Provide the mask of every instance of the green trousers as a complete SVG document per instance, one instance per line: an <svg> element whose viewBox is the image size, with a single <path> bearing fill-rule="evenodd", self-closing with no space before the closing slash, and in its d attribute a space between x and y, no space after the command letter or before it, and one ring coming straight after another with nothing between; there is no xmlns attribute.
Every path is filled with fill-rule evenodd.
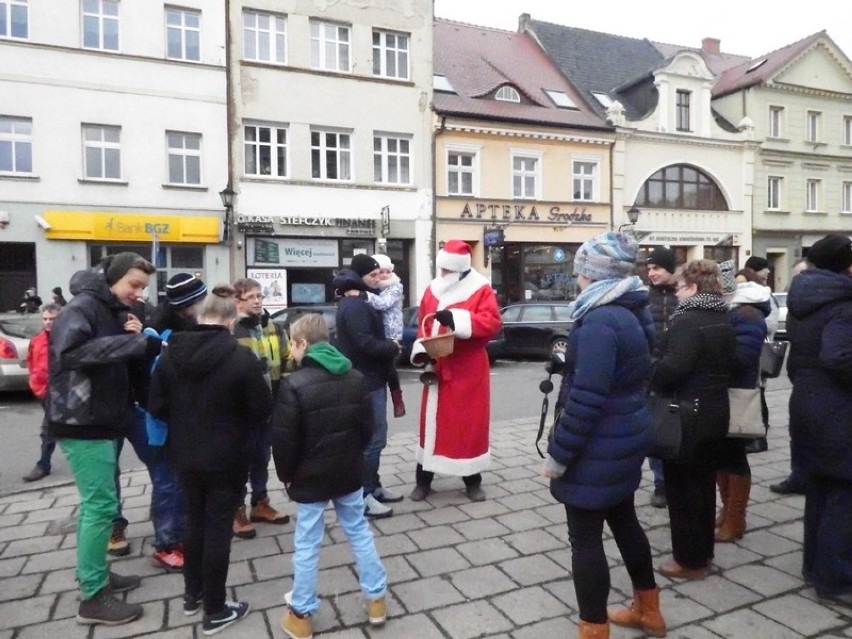
<svg viewBox="0 0 852 639"><path fill-rule="evenodd" d="M77 573L82 599L90 599L109 583L109 575L107 561L107 551L112 529L112 523L118 504L115 487L116 445L115 440L89 440L62 438L58 442L68 462L78 490L80 501L77 529Z"/></svg>

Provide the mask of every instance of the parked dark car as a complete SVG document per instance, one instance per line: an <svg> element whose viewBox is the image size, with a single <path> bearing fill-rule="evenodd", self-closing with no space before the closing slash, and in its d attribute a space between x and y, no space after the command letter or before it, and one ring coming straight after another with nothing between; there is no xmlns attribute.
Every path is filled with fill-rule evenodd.
<svg viewBox="0 0 852 639"><path fill-rule="evenodd" d="M289 328L291 324L304 315L310 313L318 313L322 315L328 327L330 336L332 340L336 337L336 316L337 306L334 304L319 304L315 305L293 306L279 310L271 314L272 321L282 326L289 333Z"/></svg>
<svg viewBox="0 0 852 639"><path fill-rule="evenodd" d="M419 326L419 306L411 306L403 309L403 333L400 354L397 361L398 365L409 365L412 348L413 344L416 339L417 333Z"/></svg>
<svg viewBox="0 0 852 639"><path fill-rule="evenodd" d="M492 361L499 358L531 357L541 359L549 359L552 353L564 353L567 345L567 338L573 324L570 316L574 306L573 302L535 302L512 304L501 309L503 324L500 334L488 344L489 357Z"/></svg>

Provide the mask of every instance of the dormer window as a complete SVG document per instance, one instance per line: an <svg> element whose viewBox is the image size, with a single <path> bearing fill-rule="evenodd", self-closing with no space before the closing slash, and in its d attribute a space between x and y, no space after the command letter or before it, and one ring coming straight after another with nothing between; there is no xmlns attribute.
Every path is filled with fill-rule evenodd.
<svg viewBox="0 0 852 639"><path fill-rule="evenodd" d="M606 93L591 91L592 95L603 107L607 109L613 105L613 101Z"/></svg>
<svg viewBox="0 0 852 639"><path fill-rule="evenodd" d="M520 94L514 87L507 85L499 88L496 93L495 100L502 101L520 103Z"/></svg>
<svg viewBox="0 0 852 639"><path fill-rule="evenodd" d="M684 90L677 90L676 95L676 129L679 131L691 131L690 112L691 92Z"/></svg>
<svg viewBox="0 0 852 639"><path fill-rule="evenodd" d="M750 73L756 70L762 66L767 62L767 58L761 58L755 62L750 65L746 72L746 73Z"/></svg>
<svg viewBox="0 0 852 639"><path fill-rule="evenodd" d="M437 74L433 74L433 90L437 92L448 93L456 93L456 92L449 80L443 75Z"/></svg>

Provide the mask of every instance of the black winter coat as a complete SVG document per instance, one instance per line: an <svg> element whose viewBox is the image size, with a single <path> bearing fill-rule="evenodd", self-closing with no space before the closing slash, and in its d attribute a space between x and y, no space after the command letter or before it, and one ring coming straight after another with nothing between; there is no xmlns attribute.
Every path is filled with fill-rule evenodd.
<svg viewBox="0 0 852 639"><path fill-rule="evenodd" d="M655 333L655 338L652 350L652 358L656 360L660 357L665 347L666 336L669 326L669 321L672 314L678 306L678 300L675 291L675 287L670 285L656 286L650 285L649 290L649 307L653 321Z"/></svg>
<svg viewBox="0 0 852 639"><path fill-rule="evenodd" d="M726 438L730 413L727 391L736 349L735 331L726 312L692 308L674 318L668 331L665 349L655 366L651 381L651 390L665 396L675 395L679 401L698 402L698 417L695 431L684 435L693 440L683 442L687 450L694 450L697 444L704 441L715 441Z"/></svg>
<svg viewBox="0 0 852 639"><path fill-rule="evenodd" d="M152 378L148 409L155 416L168 424L167 446L176 469L208 471L247 468L254 451L257 434L267 427L272 408L272 397L263 375L260 362L250 350L239 344L225 327L211 325L198 325L185 332L176 333L171 337Z"/></svg>
<svg viewBox="0 0 852 639"><path fill-rule="evenodd" d="M363 451L369 442L373 426L372 406L365 377L353 369L342 375L333 374L307 356L300 368L282 381L279 389L272 420L272 447L277 475L284 484L291 500L302 503L324 502L353 492L363 486Z"/></svg>
<svg viewBox="0 0 852 639"><path fill-rule="evenodd" d="M792 461L813 475L852 480L852 277L820 269L807 269L793 279L789 290L787 328L790 347L787 368L793 387L789 404Z"/></svg>
<svg viewBox="0 0 852 639"><path fill-rule="evenodd" d="M392 340L386 339L381 314L370 306L364 297L344 296L339 299L336 317L337 337L334 344L352 363L354 367L366 377L370 391L380 390L389 380L388 372L400 349ZM359 276L349 269L344 269L334 280L334 286L343 290L366 290Z"/></svg>
<svg viewBox="0 0 852 639"><path fill-rule="evenodd" d="M159 349L159 341L142 334L126 333L123 328L129 308L120 302L109 289L102 271L94 269L77 273L72 280L73 298L58 315L51 334L49 354L49 377L47 406L48 432L52 437L79 439L114 439L124 435L132 404L131 388L128 365L132 361L140 362Z"/></svg>

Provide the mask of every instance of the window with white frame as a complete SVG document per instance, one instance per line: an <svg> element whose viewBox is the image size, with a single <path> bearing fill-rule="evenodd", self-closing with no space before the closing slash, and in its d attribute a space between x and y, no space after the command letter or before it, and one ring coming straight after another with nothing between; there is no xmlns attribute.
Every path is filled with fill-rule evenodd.
<svg viewBox="0 0 852 639"><path fill-rule="evenodd" d="M843 181L841 190L842 194L841 211L843 213L852 213L852 181Z"/></svg>
<svg viewBox="0 0 852 639"><path fill-rule="evenodd" d="M572 163L572 175L573 197L574 201L593 201L598 198L599 186L599 161L595 159L574 159Z"/></svg>
<svg viewBox="0 0 852 639"><path fill-rule="evenodd" d="M197 11L171 7L167 7L165 11L166 17L166 32L167 58L172 59L194 61L200 61L200 27L201 13Z"/></svg>
<svg viewBox="0 0 852 639"><path fill-rule="evenodd" d="M25 174L31 174L33 169L32 152L32 120L27 118L0 116L0 173Z"/></svg>
<svg viewBox="0 0 852 639"><path fill-rule="evenodd" d="M848 146L852 146L852 116L844 116L842 125L843 129L842 137L843 141L843 145Z"/></svg>
<svg viewBox="0 0 852 639"><path fill-rule="evenodd" d="M249 60L286 64L287 60L286 47L286 16L245 9L243 13L243 23L244 59Z"/></svg>
<svg viewBox="0 0 852 639"><path fill-rule="evenodd" d="M397 184L411 184L411 136L404 136L376 133L373 139L374 181L378 183Z"/></svg>
<svg viewBox="0 0 852 639"><path fill-rule="evenodd" d="M168 183L176 185L201 185L201 134L167 131L166 134L168 161Z"/></svg>
<svg viewBox="0 0 852 639"><path fill-rule="evenodd" d="M86 179L109 180L119 180L121 176L121 151L120 140L121 128L117 126L91 125L83 125L83 141L84 175Z"/></svg>
<svg viewBox="0 0 852 639"><path fill-rule="evenodd" d="M27 0L0 0L0 37L19 38L24 39L28 38L28 9Z"/></svg>
<svg viewBox="0 0 852 639"><path fill-rule="evenodd" d="M372 36L373 70L374 75L406 80L409 78L409 45L410 39L407 34L388 31L374 30Z"/></svg>
<svg viewBox="0 0 852 639"><path fill-rule="evenodd" d="M282 177L288 177L288 129L284 126L274 126L259 124L245 124L243 128L244 140L244 170L246 175Z"/></svg>
<svg viewBox="0 0 852 639"><path fill-rule="evenodd" d="M781 138L783 131L783 121L784 107L772 106L769 109L768 138Z"/></svg>
<svg viewBox="0 0 852 639"><path fill-rule="evenodd" d="M324 130L311 130L311 149L312 177L316 179L331 180L351 180L351 137L349 133Z"/></svg>
<svg viewBox="0 0 852 639"><path fill-rule="evenodd" d="M520 101L520 94L514 87L506 85L498 89L495 95L495 99L499 101L503 101L519 103Z"/></svg>
<svg viewBox="0 0 852 639"><path fill-rule="evenodd" d="M313 68L332 71L350 72L350 30L349 26L315 20L310 20L310 26L311 42L310 46L311 64Z"/></svg>
<svg viewBox="0 0 852 639"><path fill-rule="evenodd" d="M782 177L770 176L767 181L767 210L781 210L782 184Z"/></svg>
<svg viewBox="0 0 852 639"><path fill-rule="evenodd" d="M691 131L691 126L690 116L691 112L691 92L686 90L676 90L676 129L679 131Z"/></svg>
<svg viewBox="0 0 852 639"><path fill-rule="evenodd" d="M808 179L806 182L806 212L819 212L821 180L815 179Z"/></svg>
<svg viewBox="0 0 852 639"><path fill-rule="evenodd" d="M540 170L540 155L533 155L516 152L512 154L512 189L513 197L517 199L535 199L538 195L538 187L540 180L539 174Z"/></svg>
<svg viewBox="0 0 852 639"><path fill-rule="evenodd" d="M83 48L118 51L119 46L119 5L118 0L82 0L82 16Z"/></svg>
<svg viewBox="0 0 852 639"><path fill-rule="evenodd" d="M816 111L807 111L806 124L807 129L806 134L806 138L808 142L816 143L820 141L820 127L821 113Z"/></svg>
<svg viewBox="0 0 852 639"><path fill-rule="evenodd" d="M447 156L447 191L449 195L474 195L476 155L473 151L468 152L456 150L449 150Z"/></svg>

